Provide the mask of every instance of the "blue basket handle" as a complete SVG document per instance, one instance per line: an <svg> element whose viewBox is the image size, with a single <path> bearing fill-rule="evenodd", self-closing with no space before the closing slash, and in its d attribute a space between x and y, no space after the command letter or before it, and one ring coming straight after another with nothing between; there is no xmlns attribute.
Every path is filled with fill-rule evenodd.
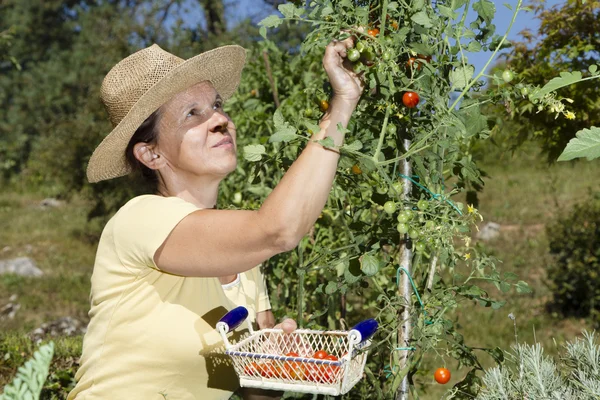
<svg viewBox="0 0 600 400"><path fill-rule="evenodd" d="M223 316L218 322L225 324L227 328L227 332L230 332L239 326L248 316L248 310L242 306L238 306Z"/></svg>
<svg viewBox="0 0 600 400"><path fill-rule="evenodd" d="M349 336L352 336L356 338L356 343L361 343L369 339L376 332L378 328L378 322L374 319L369 319L361 322L355 325L349 332Z"/></svg>

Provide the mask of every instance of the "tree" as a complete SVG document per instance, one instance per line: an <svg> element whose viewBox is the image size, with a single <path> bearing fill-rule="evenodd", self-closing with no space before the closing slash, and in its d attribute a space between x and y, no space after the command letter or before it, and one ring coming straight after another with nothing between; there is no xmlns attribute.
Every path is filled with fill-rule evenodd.
<svg viewBox="0 0 600 400"><path fill-rule="evenodd" d="M542 86L557 75L559 71L580 71L584 77L590 76L589 67L600 63L600 1L595 0L586 2L571 0L548 9L543 0L534 0L533 9L540 22L540 28L536 34L526 30L522 33L524 41L516 43L507 57L507 66L518 73L518 79ZM549 161L554 161L579 130L600 124L600 87L597 79L585 84L571 85L558 90L558 96L568 99L565 104L573 114L550 113L540 112L532 103L520 108L516 105L520 112L513 112L514 120L506 131L513 143L520 144L529 139L538 140Z"/></svg>

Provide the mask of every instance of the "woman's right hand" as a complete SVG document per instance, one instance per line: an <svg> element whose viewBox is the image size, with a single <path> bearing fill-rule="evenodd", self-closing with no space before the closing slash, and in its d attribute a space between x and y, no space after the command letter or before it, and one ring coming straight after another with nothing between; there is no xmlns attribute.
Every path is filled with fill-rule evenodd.
<svg viewBox="0 0 600 400"><path fill-rule="evenodd" d="M350 102L358 102L364 88L363 82L360 78L353 70L353 63L347 59L347 50L354 47L354 39L350 37L342 41L333 40L326 48L323 60L323 66L329 78L333 91L334 97L340 98Z"/></svg>

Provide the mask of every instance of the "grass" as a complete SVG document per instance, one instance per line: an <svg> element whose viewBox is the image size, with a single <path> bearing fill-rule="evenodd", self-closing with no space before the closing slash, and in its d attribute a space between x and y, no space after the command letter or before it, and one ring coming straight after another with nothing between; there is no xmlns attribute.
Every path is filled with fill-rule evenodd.
<svg viewBox="0 0 600 400"><path fill-rule="evenodd" d="M497 311L467 303L463 303L454 317L467 344L472 346L509 348L515 341L513 321L507 317L510 312L516 316L519 341L542 343L549 354L556 354L561 343L577 335L590 326L585 320L560 318L547 312L546 305L551 295L544 282L546 266L553 262L547 251L548 244L544 228L545 224L583 198L593 188L597 187L597 178L600 174L600 162L559 163L548 167L534 151L524 150L512 158L500 153L496 159L489 157L482 164L489 176L480 198L479 210L486 220L500 223L502 227L499 238L482 244L488 252L502 260L501 270L515 272L532 287L534 293L525 295L503 294L491 287L490 294L507 302L506 306ZM85 321L89 307L90 276L96 247L79 235L86 223L86 204L77 198L60 208L41 209L38 205L44 196L5 190L0 196L0 218L3 228L0 232L0 259L22 256L32 257L45 274L43 278L25 278L5 275L0 277L0 306L6 304L11 295L16 294L21 307L13 321L0 321L0 387L10 380L16 369L33 351L33 346L24 334L43 323L68 315ZM81 337L58 339L49 398L62 398L76 367L76 359L81 351ZM421 399L438 399L467 373L466 369L457 370L452 361L445 365L453 371L452 381L443 387L434 383L431 372L445 361L431 358L424 361L423 374L415 378ZM485 366L493 365L491 357L484 355L480 358Z"/></svg>

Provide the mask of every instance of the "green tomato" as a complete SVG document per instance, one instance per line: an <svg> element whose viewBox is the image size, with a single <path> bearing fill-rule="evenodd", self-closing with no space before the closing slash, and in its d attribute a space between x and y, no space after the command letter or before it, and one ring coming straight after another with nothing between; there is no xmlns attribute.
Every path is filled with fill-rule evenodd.
<svg viewBox="0 0 600 400"><path fill-rule="evenodd" d="M347 58L352 62L354 62L358 61L361 55L358 49L349 49L347 53Z"/></svg>
<svg viewBox="0 0 600 400"><path fill-rule="evenodd" d="M426 247L425 243L421 242L417 242L415 245L415 251L421 253L425 251Z"/></svg>
<svg viewBox="0 0 600 400"><path fill-rule="evenodd" d="M529 89L526 87L524 87L520 89L520 92L523 97L527 97L529 93Z"/></svg>
<svg viewBox="0 0 600 400"><path fill-rule="evenodd" d="M401 234L406 234L409 230L409 226L405 223L399 223L397 226L397 231Z"/></svg>
<svg viewBox="0 0 600 400"><path fill-rule="evenodd" d="M382 184L378 184L376 189L377 193L382 194L386 194L388 190L386 186Z"/></svg>
<svg viewBox="0 0 600 400"><path fill-rule="evenodd" d="M429 204L427 200L423 200L423 199L418 201L417 206L418 209L423 211L427 209Z"/></svg>
<svg viewBox="0 0 600 400"><path fill-rule="evenodd" d="M393 57L393 53L391 51L387 50L382 54L382 57L384 61L388 61L392 59Z"/></svg>
<svg viewBox="0 0 600 400"><path fill-rule="evenodd" d="M362 42L357 42L355 46L355 49L359 51L360 53L364 52L364 51L366 48L365 44Z"/></svg>
<svg viewBox="0 0 600 400"><path fill-rule="evenodd" d="M392 124L393 123L388 123L386 130L388 134L393 135L395 135L397 131L397 129L396 125Z"/></svg>
<svg viewBox="0 0 600 400"><path fill-rule="evenodd" d="M514 74L511 70L507 69L502 73L502 79L507 83L511 82L514 78Z"/></svg>
<svg viewBox="0 0 600 400"><path fill-rule="evenodd" d="M418 239L420 236L420 232L418 230L414 229L410 229L408 233L410 238L414 240Z"/></svg>
<svg viewBox="0 0 600 400"><path fill-rule="evenodd" d="M242 201L242 194L239 192L235 192L232 201L235 204L240 204Z"/></svg>
<svg viewBox="0 0 600 400"><path fill-rule="evenodd" d="M429 230L433 230L435 227L435 223L433 221L429 220L425 223L425 228Z"/></svg>
<svg viewBox="0 0 600 400"><path fill-rule="evenodd" d="M362 54L366 62L373 62L375 58L375 55L371 49L368 48L364 50Z"/></svg>
<svg viewBox="0 0 600 400"><path fill-rule="evenodd" d="M393 182L391 187L395 193L395 194L399 194L403 193L403 191L404 185L402 181L395 181L397 182Z"/></svg>
<svg viewBox="0 0 600 400"><path fill-rule="evenodd" d="M407 213L407 210L404 210L399 213L397 218L398 222L402 223L406 223L410 221L411 217L410 214Z"/></svg>
<svg viewBox="0 0 600 400"><path fill-rule="evenodd" d="M304 116L308 118L312 117L313 115L313 109L311 108L306 108L304 111Z"/></svg>
<svg viewBox="0 0 600 400"><path fill-rule="evenodd" d="M385 212L390 215L392 215L396 210L396 203L395 203L392 201L387 201L384 205L383 207Z"/></svg>

